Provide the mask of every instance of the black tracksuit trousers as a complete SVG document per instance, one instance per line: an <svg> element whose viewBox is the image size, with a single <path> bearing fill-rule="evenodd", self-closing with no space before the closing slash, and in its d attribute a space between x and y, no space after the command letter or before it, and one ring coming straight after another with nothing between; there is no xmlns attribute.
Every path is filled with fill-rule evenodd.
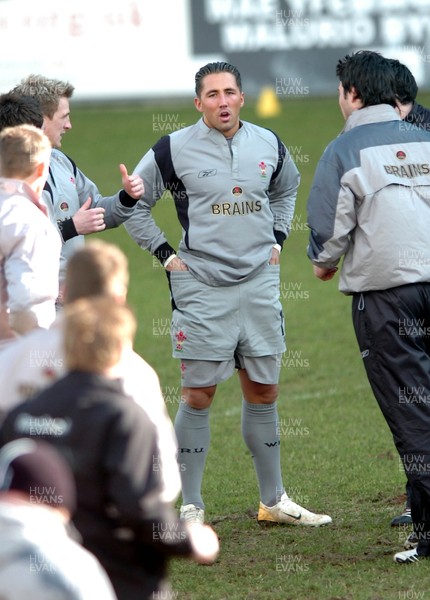
<svg viewBox="0 0 430 600"><path fill-rule="evenodd" d="M419 540L417 551L419 555L430 555L430 283L416 283L397 287L383 291L374 291L354 294L352 308L354 328L370 384L377 401L391 431L411 488L411 513L415 531Z"/></svg>

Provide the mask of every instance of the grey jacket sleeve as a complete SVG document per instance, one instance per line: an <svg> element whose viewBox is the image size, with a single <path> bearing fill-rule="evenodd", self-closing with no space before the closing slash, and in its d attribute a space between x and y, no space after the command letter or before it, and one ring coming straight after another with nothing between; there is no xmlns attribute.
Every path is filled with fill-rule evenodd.
<svg viewBox="0 0 430 600"><path fill-rule="evenodd" d="M336 266L343 255L347 252L350 242L350 234L356 224L355 200L354 195L349 186L344 183L341 170L334 158L324 154L318 163L307 204L308 224L310 228L310 234L307 254L313 264L325 268L331 268Z"/></svg>
<svg viewBox="0 0 430 600"><path fill-rule="evenodd" d="M278 167L278 172L272 179L269 190L270 207L274 217L274 232L278 243L282 246L283 241L288 237L291 229L291 224L294 214L297 192L300 181L300 174L287 149L283 145L283 161Z"/></svg>
<svg viewBox="0 0 430 600"><path fill-rule="evenodd" d="M147 250L152 254L154 254L163 262L174 250L167 242L165 235L156 224L151 212L157 201L162 197L166 190L165 184L155 158L153 149L150 149L143 157L134 170L143 179L145 188L144 195L137 205L133 215L128 219L124 225L129 234L142 249ZM160 253L160 248L164 250L164 254Z"/></svg>

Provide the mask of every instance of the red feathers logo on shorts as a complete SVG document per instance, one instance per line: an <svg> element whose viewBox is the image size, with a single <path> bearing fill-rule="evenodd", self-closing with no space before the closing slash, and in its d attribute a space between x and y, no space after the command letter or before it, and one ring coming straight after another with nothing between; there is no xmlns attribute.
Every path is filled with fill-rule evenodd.
<svg viewBox="0 0 430 600"><path fill-rule="evenodd" d="M181 329L175 336L177 341L176 348L177 351L182 351L183 349L183 344L187 337L183 332Z"/></svg>

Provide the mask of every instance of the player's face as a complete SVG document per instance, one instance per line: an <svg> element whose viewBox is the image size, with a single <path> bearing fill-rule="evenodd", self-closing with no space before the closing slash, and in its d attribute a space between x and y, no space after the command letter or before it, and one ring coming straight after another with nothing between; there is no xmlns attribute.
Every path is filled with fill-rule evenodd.
<svg viewBox="0 0 430 600"><path fill-rule="evenodd" d="M56 148L60 148L61 146L62 137L66 131L72 128L70 117L69 100L62 96L59 101L58 107L51 120L47 115L44 118L43 130L51 142L52 147Z"/></svg>
<svg viewBox="0 0 430 600"><path fill-rule="evenodd" d="M240 90L237 85L235 77L232 73L226 72L209 74L205 76L202 81L202 88L200 96L194 100L197 110L202 113L205 124L210 128L214 128L221 132L225 137L232 137L239 127L239 116L240 110L244 103L244 94Z"/></svg>

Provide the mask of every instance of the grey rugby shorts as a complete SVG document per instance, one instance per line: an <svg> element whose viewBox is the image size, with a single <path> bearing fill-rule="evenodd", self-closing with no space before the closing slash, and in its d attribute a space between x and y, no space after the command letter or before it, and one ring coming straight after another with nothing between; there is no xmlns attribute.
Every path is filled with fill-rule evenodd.
<svg viewBox="0 0 430 600"><path fill-rule="evenodd" d="M260 273L250 280L230 286L210 286L198 280L188 271L170 271L171 293L175 308L172 315L171 332L173 356L181 360L182 382L183 387L205 387L215 385L229 378L236 368L246 368L250 380L273 385L279 381L280 357L286 348L285 341L284 320L279 290L280 265L267 265Z"/></svg>

